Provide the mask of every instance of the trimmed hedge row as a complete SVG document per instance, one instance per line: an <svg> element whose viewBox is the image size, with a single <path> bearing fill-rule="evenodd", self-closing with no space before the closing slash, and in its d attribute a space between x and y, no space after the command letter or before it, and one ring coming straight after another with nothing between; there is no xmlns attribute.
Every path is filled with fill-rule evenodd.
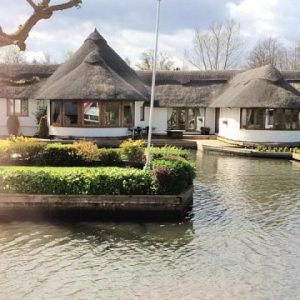
<svg viewBox="0 0 300 300"><path fill-rule="evenodd" d="M106 195L156 194L158 189L157 184L150 172L133 169L125 169L113 167L89 168L54 168L48 167L44 168L36 167L0 167L0 193L18 193L41 194L59 194L100 195L108 194Z"/></svg>
<svg viewBox="0 0 300 300"><path fill-rule="evenodd" d="M22 138L14 138L12 141L0 141L0 159L9 163L13 160L31 165L56 166L73 166L72 168L56 168L46 167L42 169L37 167L8 167L0 169L0 192L34 193L41 194L146 194L177 194L191 186L195 175L195 167L186 159L190 158L190 151L168 146L160 148L152 148L151 170L143 171L138 169L106 168L79 168L75 166L79 166L92 164L114 166L124 165L123 159L127 160L130 164L140 168L143 164L145 150L143 142L130 140L123 142L120 149L98 149L96 145L90 142L77 142L73 144L47 144L30 139Z"/></svg>

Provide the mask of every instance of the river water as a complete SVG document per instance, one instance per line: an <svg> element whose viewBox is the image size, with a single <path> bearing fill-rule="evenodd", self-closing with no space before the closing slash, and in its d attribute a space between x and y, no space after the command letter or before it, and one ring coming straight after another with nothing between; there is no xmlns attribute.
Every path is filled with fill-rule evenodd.
<svg viewBox="0 0 300 300"><path fill-rule="evenodd" d="M0 299L183 299L300 299L300 163L285 161L241 158L199 154L197 161L198 174L195 183L194 204L192 212L186 221L181 223L117 223L85 222L74 224L59 222L21 222L13 221L0 223Z"/></svg>

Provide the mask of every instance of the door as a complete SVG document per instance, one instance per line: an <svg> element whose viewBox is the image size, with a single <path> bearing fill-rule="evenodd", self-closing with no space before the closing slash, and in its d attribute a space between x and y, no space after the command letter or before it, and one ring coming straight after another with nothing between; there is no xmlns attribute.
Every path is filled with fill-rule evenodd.
<svg viewBox="0 0 300 300"><path fill-rule="evenodd" d="M219 126L220 112L220 108L216 108L215 113L215 133L219 133Z"/></svg>

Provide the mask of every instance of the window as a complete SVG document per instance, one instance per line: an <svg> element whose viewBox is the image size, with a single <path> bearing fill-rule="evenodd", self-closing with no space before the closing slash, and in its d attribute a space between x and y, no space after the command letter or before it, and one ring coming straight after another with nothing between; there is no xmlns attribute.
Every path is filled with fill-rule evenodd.
<svg viewBox="0 0 300 300"><path fill-rule="evenodd" d="M100 109L99 102L97 101L85 101L87 102L83 102L83 125L88 126L94 126L98 127L100 122Z"/></svg>
<svg viewBox="0 0 300 300"><path fill-rule="evenodd" d="M61 117L61 101L51 101L51 106L50 104L51 112L51 124L57 124L61 125L62 118Z"/></svg>
<svg viewBox="0 0 300 300"><path fill-rule="evenodd" d="M69 101L51 100L50 107L51 124L55 126L70 127L74 126L79 127L95 127L99 128L112 127L117 127L121 126L126 127L132 127L134 124L134 102L124 101L98 101L94 100L88 101Z"/></svg>
<svg viewBox="0 0 300 300"><path fill-rule="evenodd" d="M140 107L140 121L144 121L145 119L145 109L144 105Z"/></svg>
<svg viewBox="0 0 300 300"><path fill-rule="evenodd" d="M192 131L196 130L197 126L197 116L199 116L200 112L200 110L196 108L173 108L168 115L168 129L183 130L188 130ZM202 119L203 121L204 124L204 115Z"/></svg>
<svg viewBox="0 0 300 300"><path fill-rule="evenodd" d="M22 99L8 99L7 102L7 112L8 116L28 116L28 100Z"/></svg>
<svg viewBox="0 0 300 300"><path fill-rule="evenodd" d="M111 127L115 127L119 126L119 111L120 103L118 102L106 102L105 105L104 122L104 126Z"/></svg>
<svg viewBox="0 0 300 300"><path fill-rule="evenodd" d="M79 121L78 114L78 109L79 107L78 102L74 101L64 101L64 126L68 127L69 126L74 126L78 125L78 119Z"/></svg>
<svg viewBox="0 0 300 300"><path fill-rule="evenodd" d="M300 122L299 124L300 116L300 111L296 109L269 109L253 108L248 109L241 109L241 128L246 129L266 129L273 130L271 129L278 130L300 130Z"/></svg>
<svg viewBox="0 0 300 300"><path fill-rule="evenodd" d="M134 106L133 108L134 103L130 102L126 103L127 102L123 103L123 126L125 127L129 127L133 126L133 120Z"/></svg>

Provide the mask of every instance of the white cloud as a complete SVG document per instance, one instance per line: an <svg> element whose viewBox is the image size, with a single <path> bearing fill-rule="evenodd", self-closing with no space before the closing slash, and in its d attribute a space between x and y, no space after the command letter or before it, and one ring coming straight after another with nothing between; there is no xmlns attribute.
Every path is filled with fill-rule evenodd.
<svg viewBox="0 0 300 300"><path fill-rule="evenodd" d="M240 22L242 31L245 36L249 38L254 42L263 37L270 36L277 38L286 43L292 43L299 40L300 32L300 11L299 0L290 0L286 1L280 0L243 0L237 4L230 2L226 5L229 12L230 17Z"/></svg>
<svg viewBox="0 0 300 300"><path fill-rule="evenodd" d="M132 62L134 63L139 60L140 55L143 51L154 48L155 37L154 33L140 31L134 30L124 29L119 32L118 35L112 35L108 37L109 43L122 57L129 57ZM176 32L172 34L160 34L159 39L159 51L164 51L171 55L174 59L176 66L181 67L185 61L184 56L184 50L190 45L193 34L193 30L182 30Z"/></svg>

